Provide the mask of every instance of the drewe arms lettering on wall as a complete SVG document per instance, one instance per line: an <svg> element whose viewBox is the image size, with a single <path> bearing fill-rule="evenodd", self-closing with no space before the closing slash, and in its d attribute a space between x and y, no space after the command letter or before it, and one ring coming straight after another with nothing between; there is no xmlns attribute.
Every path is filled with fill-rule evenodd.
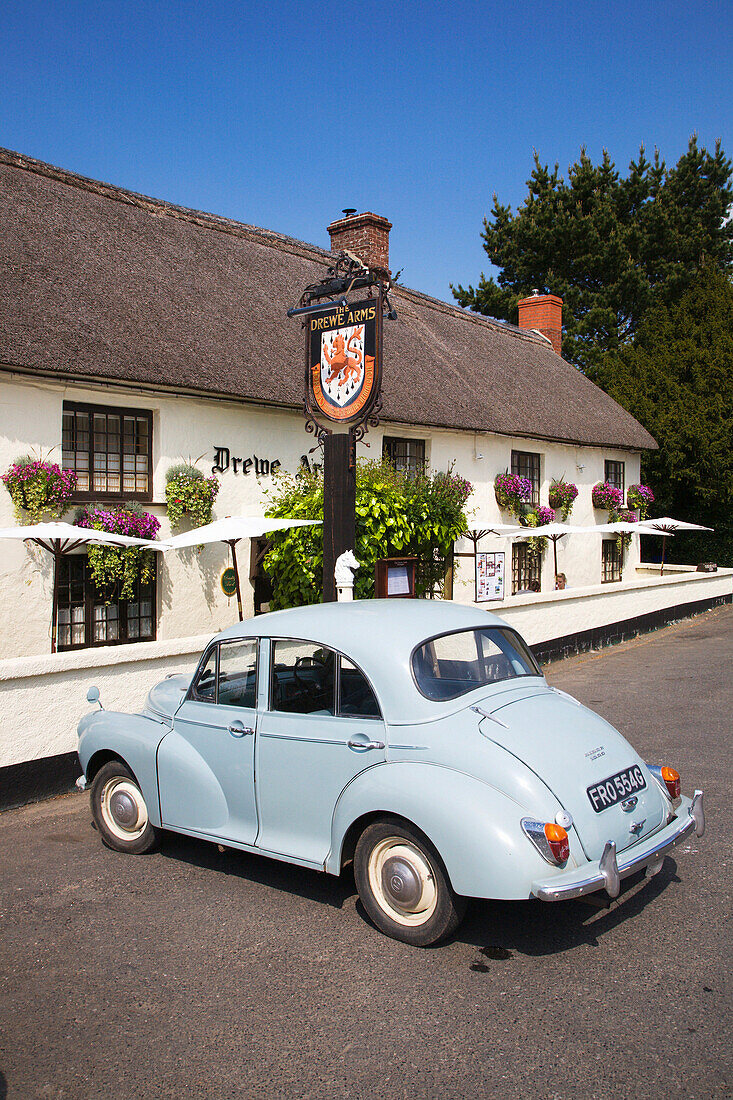
<svg viewBox="0 0 733 1100"><path fill-rule="evenodd" d="M274 474L282 463L277 459L270 460L257 458L256 454L246 458L232 456L228 447L214 446L215 462L212 468L212 474L223 474L231 468L234 473L241 473L247 475L253 470L256 476L268 476Z"/></svg>

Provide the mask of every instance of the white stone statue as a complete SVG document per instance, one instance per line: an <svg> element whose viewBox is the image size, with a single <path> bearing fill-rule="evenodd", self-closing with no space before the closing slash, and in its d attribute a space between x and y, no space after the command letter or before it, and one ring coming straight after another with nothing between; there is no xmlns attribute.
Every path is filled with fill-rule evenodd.
<svg viewBox="0 0 733 1100"><path fill-rule="evenodd" d="M354 573L360 564L357 560L352 550L347 550L339 556L335 564L334 576L339 600L348 600L353 599Z"/></svg>

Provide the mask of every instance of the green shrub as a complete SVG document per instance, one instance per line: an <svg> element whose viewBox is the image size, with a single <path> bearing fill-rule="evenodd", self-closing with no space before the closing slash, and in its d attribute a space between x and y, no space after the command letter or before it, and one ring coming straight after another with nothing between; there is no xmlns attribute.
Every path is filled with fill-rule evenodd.
<svg viewBox="0 0 733 1100"><path fill-rule="evenodd" d="M397 472L386 462L358 463L356 474L356 544L353 550L361 566L355 575L355 598L374 598L374 565L381 557L398 556L417 556L416 587L419 596L428 595L444 575L454 542L466 529L465 504L472 490L472 484L451 472L412 476ZM322 601L323 535L322 526L287 529L270 534L272 545L262 564L273 585L272 609L316 603ZM320 474L302 469L296 476L279 475L267 511L268 516L323 520L323 478Z"/></svg>

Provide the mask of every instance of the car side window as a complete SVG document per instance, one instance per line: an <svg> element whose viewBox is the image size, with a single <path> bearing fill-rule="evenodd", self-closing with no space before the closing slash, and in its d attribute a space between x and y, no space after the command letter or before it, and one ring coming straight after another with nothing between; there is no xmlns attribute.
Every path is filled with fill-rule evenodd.
<svg viewBox="0 0 733 1100"><path fill-rule="evenodd" d="M381 717L379 706L371 687L362 672L345 657L341 656L340 660L339 693L339 716L370 717L377 718Z"/></svg>
<svg viewBox="0 0 733 1100"><path fill-rule="evenodd" d="M196 678L191 690L191 698L203 702L216 703L217 668L218 646L213 646L207 659Z"/></svg>
<svg viewBox="0 0 733 1100"><path fill-rule="evenodd" d="M251 708L256 708L257 656L257 642L254 638L240 641L223 642L220 647L219 658L217 703L220 705Z"/></svg>
<svg viewBox="0 0 733 1100"><path fill-rule="evenodd" d="M335 653L330 649L310 643L297 641L274 641L272 647L271 686L271 710L292 713L334 715L335 679Z"/></svg>

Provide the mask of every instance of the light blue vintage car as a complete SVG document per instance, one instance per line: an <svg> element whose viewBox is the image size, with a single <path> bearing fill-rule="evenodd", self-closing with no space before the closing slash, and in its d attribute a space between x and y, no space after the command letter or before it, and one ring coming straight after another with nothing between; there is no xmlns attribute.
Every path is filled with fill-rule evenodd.
<svg viewBox="0 0 733 1100"><path fill-rule="evenodd" d="M691 800L680 795L678 774L671 768L646 764L617 730L566 694L548 686L527 645L501 619L479 609L440 601L376 600L321 605L267 614L225 630L206 648L193 678L174 676L153 687L141 715L95 710L79 723L79 756L91 796L92 812L103 841L115 850L138 853L151 849L165 829L339 875L352 860L357 887L367 913L382 932L415 945L429 945L452 933L462 918L466 898L562 900L601 890L617 897L622 879L641 869L654 874L671 848L704 827L702 791Z"/></svg>

